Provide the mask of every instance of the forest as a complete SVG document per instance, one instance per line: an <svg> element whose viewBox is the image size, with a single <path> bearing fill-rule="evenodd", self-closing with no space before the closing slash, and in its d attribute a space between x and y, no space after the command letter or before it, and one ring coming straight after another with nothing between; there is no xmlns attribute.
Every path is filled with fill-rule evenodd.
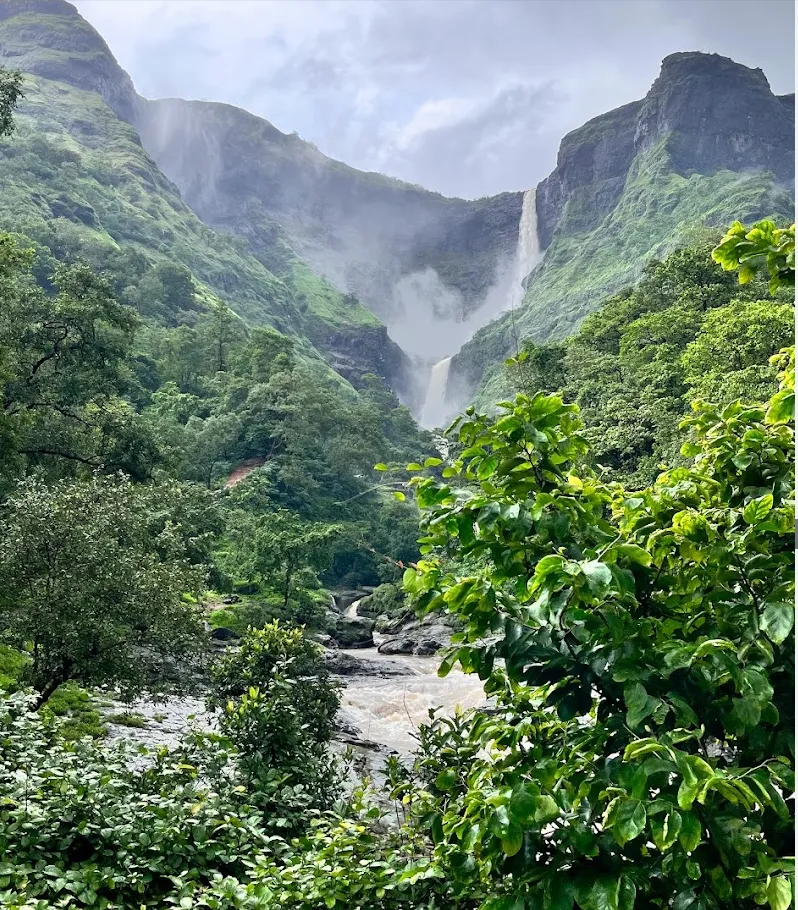
<svg viewBox="0 0 798 910"><path fill-rule="evenodd" d="M13 910L76 908L291 908L295 910L647 910L787 909L794 904L794 347L795 227L761 220L651 262L635 285L611 297L565 342L523 344L502 369L513 394L484 413L472 405L441 435L424 431L378 376L366 373L354 388L287 333L245 324L220 298L207 296L185 265L126 249L82 250L58 223L32 237L21 228L0 236L0 904ZM327 610L331 589L365 585L381 609L446 615L453 624L452 644L439 657L442 677L457 667L484 683L485 705L422 725L412 761L389 757L383 778L362 778L331 748L342 689L324 661L320 636L347 637ZM145 754L109 742L93 700L110 692L120 699L200 691L217 727ZM0 129L12 145L21 78L0 73ZM240 634L236 648L211 649L207 630L218 625Z"/></svg>

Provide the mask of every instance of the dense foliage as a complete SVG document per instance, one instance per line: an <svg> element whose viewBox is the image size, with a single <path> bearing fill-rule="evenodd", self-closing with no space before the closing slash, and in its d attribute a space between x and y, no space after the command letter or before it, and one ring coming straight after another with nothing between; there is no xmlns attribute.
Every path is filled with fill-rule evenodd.
<svg viewBox="0 0 798 910"><path fill-rule="evenodd" d="M737 399L761 402L776 391L776 371L768 358L793 340L794 289L772 285L773 295L768 290L769 278L746 272L743 286L736 275L720 268L709 244L675 251L662 262L652 261L636 286L608 299L599 311L586 319L577 333L566 341L541 345L528 343L521 355L506 368L507 381L519 391L531 394L537 391L560 392L566 400L579 405L593 459L623 483L645 485L653 481L663 464L675 464L680 460L678 425L696 398L723 404ZM781 233L772 223L764 222L756 229L768 236ZM728 239L716 249L729 249Z"/></svg>
<svg viewBox="0 0 798 910"><path fill-rule="evenodd" d="M65 481L49 488L35 477L25 480L0 508L4 527L0 540L0 639L31 656L22 677L37 690L43 703L68 679L87 685L109 684L127 695L167 687L174 676L175 661L189 662L199 649L201 626L195 599L185 596L192 592L198 597L203 585L202 557L206 557L210 505L206 495L189 499L177 485L137 486L123 478L95 477L87 481Z"/></svg>
<svg viewBox="0 0 798 910"><path fill-rule="evenodd" d="M795 230L735 224L716 250L684 250L651 265L637 288L616 297L569 343L530 348L511 367L523 390L493 418L470 410L459 421L446 464L377 376L361 376L355 388L328 370L296 336L248 326L184 265L192 259L172 234L152 259L131 245L107 245L92 210L70 191L80 184L99 207L114 196L98 189L105 159L58 147L27 132L16 166L54 176L57 162L68 190L52 212L90 228L89 265L73 256L87 235L33 218L28 232L0 238L0 686L22 690L0 701L0 903L14 910L48 910L52 907L355 910L707 910L791 907L794 761L794 353L773 353L789 340ZM375 614L395 615L405 608L397 574L409 563L403 582L421 610L449 612L460 628L440 669L478 673L493 704L424 726L412 770L390 761L391 822L330 749L340 692L298 620L324 624L325 584L388 581L362 603ZM138 754L77 735L103 731L79 683L127 696L197 682L202 670L215 731L186 735L176 748ZM206 572L217 589L239 591L225 604L246 632L235 648L207 668L201 666ZM415 505L374 482L377 458L423 474L410 485L424 514L418 562ZM20 82L0 72L0 133L9 133ZM286 326L292 319L289 288L266 273L253 301L285 304ZM138 225L125 198L114 229L126 243ZM225 283L206 248L197 257L218 290Z"/></svg>

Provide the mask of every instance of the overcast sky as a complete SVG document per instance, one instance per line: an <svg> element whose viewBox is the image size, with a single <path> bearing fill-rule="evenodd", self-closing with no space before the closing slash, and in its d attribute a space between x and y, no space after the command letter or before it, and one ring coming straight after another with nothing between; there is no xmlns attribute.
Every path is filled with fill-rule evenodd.
<svg viewBox="0 0 798 910"><path fill-rule="evenodd" d="M100 31L142 95L151 98L172 96L231 102L267 119L284 132L297 132L326 154L365 170L377 170L446 193L470 198L530 187L551 172L561 136L591 117L643 96L656 76L662 56L681 50L712 51L764 70L777 94L794 91L794 0L73 0L81 13Z"/></svg>

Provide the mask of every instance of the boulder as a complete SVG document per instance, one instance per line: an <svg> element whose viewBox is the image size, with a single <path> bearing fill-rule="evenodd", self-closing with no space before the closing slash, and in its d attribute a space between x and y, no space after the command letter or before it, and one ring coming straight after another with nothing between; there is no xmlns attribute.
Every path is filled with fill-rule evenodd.
<svg viewBox="0 0 798 910"><path fill-rule="evenodd" d="M417 642L413 651L413 654L417 656L433 656L442 648L446 646L438 640L427 638L423 638Z"/></svg>
<svg viewBox="0 0 798 910"><path fill-rule="evenodd" d="M334 626L329 630L340 648L370 648L374 647L373 635L374 621L360 617L349 617L337 616Z"/></svg>
<svg viewBox="0 0 798 910"><path fill-rule="evenodd" d="M221 603L225 605L232 605L240 602L242 600L238 595L232 594L226 596L222 598Z"/></svg>
<svg viewBox="0 0 798 910"><path fill-rule="evenodd" d="M419 656L431 656L449 645L453 628L447 621L432 617L420 622L415 620L404 624L398 632L381 643L378 647L379 654L409 654Z"/></svg>
<svg viewBox="0 0 798 910"><path fill-rule="evenodd" d="M210 636L212 640L224 642L241 639L241 635L234 630L224 627L218 627L211 631Z"/></svg>
<svg viewBox="0 0 798 910"><path fill-rule="evenodd" d="M307 635L306 637L328 649L338 649L338 642L330 635L322 632L315 632Z"/></svg>
<svg viewBox="0 0 798 910"><path fill-rule="evenodd" d="M406 636L401 636L388 639L379 645L378 650L380 654L390 655L395 654L405 654L409 655L413 654L416 643L414 638Z"/></svg>
<svg viewBox="0 0 798 910"><path fill-rule="evenodd" d="M361 659L353 655L333 650L327 650L324 655L325 666L331 674L338 676L357 676L385 678L389 677L404 676L409 674L408 668L390 661L384 661L372 659Z"/></svg>
<svg viewBox="0 0 798 910"><path fill-rule="evenodd" d="M375 631L385 635L394 635L399 633L405 626L414 621L412 612L407 611L395 616L387 615L382 615L377 618L375 624Z"/></svg>

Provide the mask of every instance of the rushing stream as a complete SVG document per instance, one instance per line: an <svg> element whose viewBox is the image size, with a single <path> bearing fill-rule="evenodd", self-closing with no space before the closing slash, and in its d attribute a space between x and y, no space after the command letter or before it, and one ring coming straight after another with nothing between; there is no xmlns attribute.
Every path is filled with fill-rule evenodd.
<svg viewBox="0 0 798 910"><path fill-rule="evenodd" d="M373 649L343 652L362 660L376 660L398 664L407 671L406 675L383 678L372 676L356 676L349 679L342 695L341 712L342 719L360 730L363 738L403 754L411 752L416 744L413 734L421 723L429 722L429 708L441 708L445 714L452 715L457 707L464 708L477 706L485 701L482 683L476 675L467 675L453 669L445 679L437 676L439 660L433 657L419 657L379 654Z"/></svg>
<svg viewBox="0 0 798 910"><path fill-rule="evenodd" d="M340 718L347 726L357 728L360 739L382 746L381 752L395 751L407 756L417 745L413 735L421 723L428 722L430 708L441 708L443 713L451 716L457 707L464 708L477 706L485 701L482 684L478 678L453 669L445 679L437 676L439 662L437 658L379 654L375 649L359 649L341 652L365 664L373 660L376 670L389 664L400 670L402 675L383 676L369 674L345 676L341 704ZM182 734L191 728L208 729L213 725L212 717L205 711L202 699L197 697L180 697L157 704L143 698L130 705L115 703L107 708L107 717L124 711L134 712L144 719L146 726L133 727L109 723L109 738L154 748L163 745L176 746Z"/></svg>

